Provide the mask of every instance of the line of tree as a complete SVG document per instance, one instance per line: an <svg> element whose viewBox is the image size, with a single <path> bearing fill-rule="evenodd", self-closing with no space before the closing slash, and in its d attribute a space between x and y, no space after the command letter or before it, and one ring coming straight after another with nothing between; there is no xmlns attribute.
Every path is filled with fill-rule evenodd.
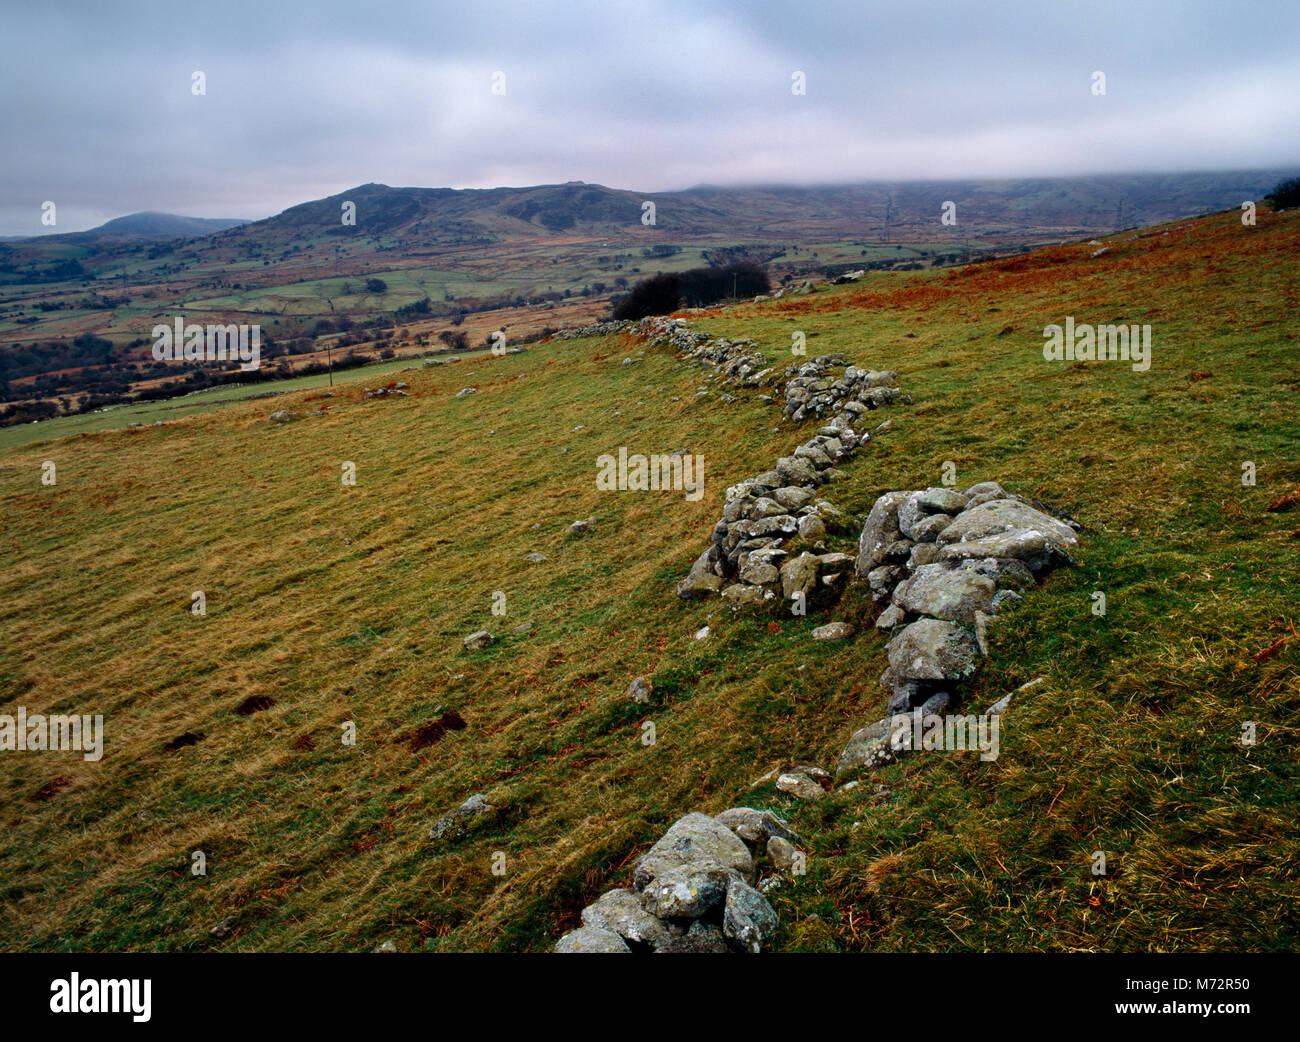
<svg viewBox="0 0 1300 1042"><path fill-rule="evenodd" d="M639 319L647 316L668 314L682 307L701 307L724 300L746 298L770 292L770 280L764 269L752 262L744 261L717 267L694 268L678 273L663 273L637 282L628 294L615 299L612 317L619 319Z"/></svg>

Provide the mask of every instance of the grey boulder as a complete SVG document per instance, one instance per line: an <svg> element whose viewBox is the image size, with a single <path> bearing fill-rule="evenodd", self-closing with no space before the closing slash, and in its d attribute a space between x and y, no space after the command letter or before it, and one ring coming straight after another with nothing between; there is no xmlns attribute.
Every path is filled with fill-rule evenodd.
<svg viewBox="0 0 1300 1042"><path fill-rule="evenodd" d="M723 934L745 952L756 954L761 952L763 944L769 941L779 925L779 920L771 905L759 891L743 882L736 880L728 887L725 898L723 925Z"/></svg>
<svg viewBox="0 0 1300 1042"><path fill-rule="evenodd" d="M983 503L962 512L938 537L938 542L945 545L973 541L1012 532L1037 532L1047 541L1067 549L1077 546L1079 541L1074 528L1024 503L1010 499L1000 499ZM986 553L979 556L991 557L1020 555Z"/></svg>
<svg viewBox="0 0 1300 1042"><path fill-rule="evenodd" d="M610 930L594 927L584 926L561 937L553 950L557 953L631 953L631 949L620 935Z"/></svg>
<svg viewBox="0 0 1300 1042"><path fill-rule="evenodd" d="M616 934L628 941L647 945L656 950L681 934L681 929L673 924L663 922L644 909L640 895L630 890L621 888L608 891L582 911L583 926L607 930Z"/></svg>
<svg viewBox="0 0 1300 1042"><path fill-rule="evenodd" d="M698 812L693 812L679 819L637 862L634 871L634 886L642 891L657 877L672 869L694 863L712 863L737 872L745 878L752 878L754 867L752 856L744 843L734 832L716 820Z"/></svg>
<svg viewBox="0 0 1300 1042"><path fill-rule="evenodd" d="M911 493L904 491L888 492L877 499L868 516L860 536L856 569L858 575L864 576L885 562L887 547L899 540L901 535L898 525L898 509Z"/></svg>
<svg viewBox="0 0 1300 1042"><path fill-rule="evenodd" d="M769 811L761 811L746 807L736 807L724 811L716 817L717 821L733 831L743 840L750 844L767 843L773 838L778 838L795 843L802 842L801 837L790 828L788 824Z"/></svg>
<svg viewBox="0 0 1300 1042"><path fill-rule="evenodd" d="M652 914L661 919L694 919L708 914L723 901L731 882L740 880L738 874L733 870L712 862L692 862L665 871L655 877L645 889L645 906Z"/></svg>
<svg viewBox="0 0 1300 1042"><path fill-rule="evenodd" d="M943 620L973 625L976 614L989 612L997 589L995 580L970 568L937 563L919 566L909 579L898 585L893 594L893 602L906 611Z"/></svg>
<svg viewBox="0 0 1300 1042"><path fill-rule="evenodd" d="M896 678L916 680L965 680L974 674L978 660L978 650L973 635L966 629L951 622L928 618L924 618L910 624L897 632L887 645L890 670Z"/></svg>

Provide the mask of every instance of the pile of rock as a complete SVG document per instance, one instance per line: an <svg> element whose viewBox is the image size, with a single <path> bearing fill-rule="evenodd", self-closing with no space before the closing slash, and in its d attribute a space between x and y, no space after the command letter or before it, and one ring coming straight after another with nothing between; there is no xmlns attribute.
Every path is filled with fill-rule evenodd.
<svg viewBox="0 0 1300 1042"><path fill-rule="evenodd" d="M652 316L641 320L636 326L638 335L649 340L650 346L666 346L680 353L690 352L712 339L712 335L704 332L691 329L685 319L662 316Z"/></svg>
<svg viewBox="0 0 1300 1042"><path fill-rule="evenodd" d="M824 541L830 528L843 527L844 515L828 501L817 496L811 489L826 478L801 456L779 459L777 468L728 489L723 514L714 529L712 544L696 561L676 592L683 600L720 595L735 609L756 608L801 598L804 605L810 605L821 591L838 592L847 580L854 560L852 554L827 552ZM787 544L797 538L812 547L792 557Z"/></svg>
<svg viewBox="0 0 1300 1042"><path fill-rule="evenodd" d="M815 284L810 280L806 280L798 286L785 287L775 290L771 295L771 299L776 300L786 296L807 295L815 292Z"/></svg>
<svg viewBox="0 0 1300 1042"><path fill-rule="evenodd" d="M888 492L875 502L861 534L855 572L867 582L876 601L887 605L875 625L890 634L887 649L889 665L880 678L892 713L940 714L959 702L959 686L972 678L987 651L986 632L991 620L1020 604L1024 593L1056 566L1073 563L1069 552L1078 546L1078 525L1063 515L1010 493L994 482L984 482L961 491L945 488ZM883 738L889 721L884 719L856 733L840 758L839 772L858 766L877 766L896 757Z"/></svg>
<svg viewBox="0 0 1300 1042"><path fill-rule="evenodd" d="M386 385L375 389L367 388L363 388L363 400L367 400L378 397L401 396L408 396L407 383L396 383Z"/></svg>
<svg viewBox="0 0 1300 1042"><path fill-rule="evenodd" d="M795 864L795 844L803 841L772 813L743 807L730 809L714 818L694 812L679 819L635 865L631 888L616 888L605 893L581 912L582 926L562 936L554 948L557 953L691 953L760 952L779 927L778 917L762 891L781 881L780 872ZM765 854L773 870L757 887L753 886Z"/></svg>
<svg viewBox="0 0 1300 1042"><path fill-rule="evenodd" d="M848 363L841 355L826 355L789 369L786 382L784 413L795 422L826 413L838 413L850 422L868 411L893 402L901 396L895 372L864 370ZM837 378L832 377L831 369L843 367L843 373Z"/></svg>
<svg viewBox="0 0 1300 1042"><path fill-rule="evenodd" d="M709 338L683 353L686 359L714 369L724 382L744 387L758 386L767 381L772 371L754 341L746 339L732 341L725 338Z"/></svg>

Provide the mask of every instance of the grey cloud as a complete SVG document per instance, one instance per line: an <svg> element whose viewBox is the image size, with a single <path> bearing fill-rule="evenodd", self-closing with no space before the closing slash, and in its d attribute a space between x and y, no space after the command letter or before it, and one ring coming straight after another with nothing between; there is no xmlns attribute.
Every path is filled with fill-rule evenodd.
<svg viewBox="0 0 1300 1042"><path fill-rule="evenodd" d="M0 68L0 233L40 233L39 206L47 198L60 204L60 232L143 208L206 216L258 217L362 182L479 187L582 179L650 191L700 183L808 182L1278 166L1300 162L1300 11L1291 0L1271 0L1235 8L1204 2L947 4L910 0L893 3L589 3L361 4L328 0L309 4L231 3L44 4L0 14L7 54ZM507 96L491 96L490 76L498 69L507 75ZM1106 98L1088 91L1094 68L1109 78ZM207 96L190 95L190 73L207 74ZM807 73L807 97L790 94L793 71Z"/></svg>

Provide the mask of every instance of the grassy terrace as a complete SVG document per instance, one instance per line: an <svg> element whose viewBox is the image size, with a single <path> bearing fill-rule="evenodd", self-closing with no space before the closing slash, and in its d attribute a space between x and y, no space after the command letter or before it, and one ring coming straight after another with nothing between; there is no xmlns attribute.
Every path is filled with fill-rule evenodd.
<svg viewBox="0 0 1300 1042"><path fill-rule="evenodd" d="M883 716L883 649L869 596L853 588L833 615L863 624L858 640L828 647L807 637L825 618L733 618L715 605L681 604L672 589L707 542L727 486L765 468L808 436L751 396L729 405L694 395L707 376L670 358L618 338L545 344L527 353L405 374L412 398L359 400L372 370L338 376L330 415L271 425L271 410L315 411L309 390L130 430L101 430L0 452L0 537L8 566L0 576L0 711L104 713L107 751L97 765L70 753L0 755L0 930L10 950L365 950L390 937L402 950L544 949L682 813L744 804L775 809L809 838L809 875L774 895L787 950L1099 950L1294 949L1300 941L1297 730L1300 725L1300 513L1265 509L1300 483L1297 214L1292 211L1244 229L1232 213L1111 238L1102 257L1081 243L958 270L872 274L853 286L710 314L702 328L753 338L775 359L802 329L812 355L841 351L863 366L895 368L913 400L827 491L839 508L861 516L883 490L939 484L943 462L956 463L959 487L990 479L1066 510L1085 526L1081 566L1059 572L994 629L992 654L969 698L978 707L1037 675L1047 678L1005 715L996 763L967 754L920 754L809 806L752 781L792 760L832 765L852 730ZM691 451L706 458L706 496L596 492L595 456L625 445L632 452ZM1046 363L1041 330L1071 314L1079 322L1152 324L1153 365ZM497 807L459 841L429 841L429 824L475 791ZM468 725L418 749L417 731L451 709ZM628 704L626 683L641 672L654 678L654 705ZM483 653L462 651L462 637L486 627L502 639ZM275 704L244 717L234 707L259 694ZM214 942L208 928L233 914L234 936ZM594 515L588 536L565 537L568 524ZM169 753L163 745L189 731L204 739ZM189 614L193 590L206 591L207 617ZM1258 745L1240 744L1244 720L1258 721ZM1090 874L1092 851L1105 850L1109 875ZM58 464L57 486L40 486L43 461ZM357 487L340 485L342 462L357 463ZM193 850L207 854L207 876L190 876ZM1241 486L1242 461L1256 463L1258 485ZM507 594L507 616L491 616L493 592ZM1106 592L1108 614L1092 615L1092 591ZM356 722L357 745L340 743L344 722ZM641 744L643 720L656 723L656 744Z"/></svg>

